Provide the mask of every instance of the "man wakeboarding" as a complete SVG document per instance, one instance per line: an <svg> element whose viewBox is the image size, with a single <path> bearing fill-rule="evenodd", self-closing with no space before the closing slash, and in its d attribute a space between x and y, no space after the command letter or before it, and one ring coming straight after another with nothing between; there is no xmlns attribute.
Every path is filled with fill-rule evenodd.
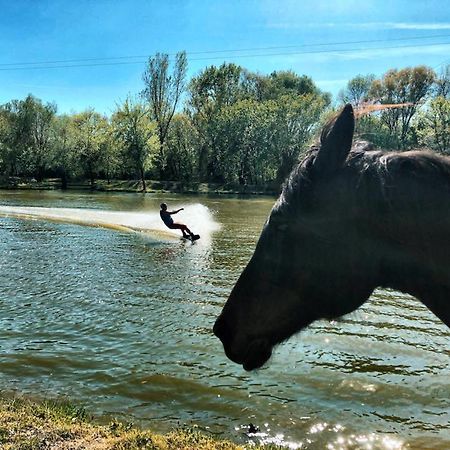
<svg viewBox="0 0 450 450"><path fill-rule="evenodd" d="M185 209L183 208L173 211L167 211L167 203L161 203L160 208L161 208L160 212L160 216L166 226L170 229L180 229L182 232L184 238L194 241L200 238L200 236L191 232L188 227L184 224L174 222L171 216Z"/></svg>

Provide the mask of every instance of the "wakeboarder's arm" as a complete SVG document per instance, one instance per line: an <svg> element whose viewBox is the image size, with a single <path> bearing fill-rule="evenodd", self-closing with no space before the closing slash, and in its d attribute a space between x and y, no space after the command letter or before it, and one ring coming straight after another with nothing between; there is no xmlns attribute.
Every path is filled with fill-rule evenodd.
<svg viewBox="0 0 450 450"><path fill-rule="evenodd" d="M180 209L173 211L167 213L171 215L176 214L181 211L185 209L184 208L180 208Z"/></svg>

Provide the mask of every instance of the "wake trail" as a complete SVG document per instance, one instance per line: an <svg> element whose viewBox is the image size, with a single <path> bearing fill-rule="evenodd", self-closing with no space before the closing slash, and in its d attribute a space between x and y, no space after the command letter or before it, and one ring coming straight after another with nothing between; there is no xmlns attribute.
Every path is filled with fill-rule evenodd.
<svg viewBox="0 0 450 450"><path fill-rule="evenodd" d="M168 229L160 219L159 211L151 210L147 212L119 211L102 210L79 208L55 208L20 206L12 206L0 205L0 216L32 220L45 220L79 225L99 227L131 232L142 232L156 238L169 238L173 239L181 236L180 231ZM210 210L204 205L198 203L185 206L185 210L173 216L175 222L185 223L193 232L199 234L203 237L209 236L213 232L220 229L220 225L215 221ZM172 207L173 211L179 207Z"/></svg>

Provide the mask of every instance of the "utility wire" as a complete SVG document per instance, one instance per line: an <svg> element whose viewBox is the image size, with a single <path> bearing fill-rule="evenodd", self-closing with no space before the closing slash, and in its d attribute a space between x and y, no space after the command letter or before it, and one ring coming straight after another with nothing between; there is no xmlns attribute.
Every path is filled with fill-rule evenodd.
<svg viewBox="0 0 450 450"><path fill-rule="evenodd" d="M196 61L224 59L245 58L298 55L311 54L349 53L348 52L385 50L407 48L411 48L430 47L438 45L450 45L450 42L439 42L430 44L432 43L410 45L388 46L364 48L313 50L293 52L267 53L263 53L239 55L219 56L207 57L189 58L190 61ZM0 71L34 70L57 69L65 68L88 67L113 66L137 64L142 64L146 62L146 60L139 61L119 61L100 63L73 64L53 65L32 66L20 67L0 67Z"/></svg>
<svg viewBox="0 0 450 450"><path fill-rule="evenodd" d="M435 70L439 68L439 67L443 67L444 65L448 65L450 63L450 59L447 59L443 61L437 65L432 68Z"/></svg>
<svg viewBox="0 0 450 450"><path fill-rule="evenodd" d="M365 44L383 42L404 41L450 37L450 34L440 34L431 36L417 36L400 38L378 39L353 41L349 41L309 44L302 44L286 46L279 46L252 48L248 48L224 50L199 51L195 52L187 52L188 55L197 55L227 53L252 52L256 51L261 52L274 50L310 47L334 46L354 44ZM131 55L127 56L103 57L72 59L67 59L48 61L20 62L12 63L0 63L0 70L12 66L28 66L39 65L56 64L65 64L82 62L105 61L113 61L127 59L148 58L148 55ZM141 63L141 61L130 61L125 62L129 64ZM75 66L75 65L69 67L85 67L85 65ZM338 49L331 49L327 51L338 51ZM174 54L169 54L169 56L174 56ZM438 45L436 44L426 44L429 45ZM66 66L57 66L60 67L68 67ZM354 50L350 48L348 51ZM117 65L121 62L117 61ZM110 63L103 65L110 65ZM23 69L21 67L16 69Z"/></svg>
<svg viewBox="0 0 450 450"><path fill-rule="evenodd" d="M362 51L385 50L393 49L410 48L430 47L440 45L450 45L450 42L437 42L439 43L428 44L403 45L397 46L388 46L376 47L362 48L340 49L318 50L305 51L295 52L271 53L252 54L242 55L238 55L230 56L230 58L246 58L250 57L271 56L287 56L291 55L314 54L341 53L353 52ZM220 57L206 57L204 58L190 58L191 61L196 61L214 59L220 59Z"/></svg>

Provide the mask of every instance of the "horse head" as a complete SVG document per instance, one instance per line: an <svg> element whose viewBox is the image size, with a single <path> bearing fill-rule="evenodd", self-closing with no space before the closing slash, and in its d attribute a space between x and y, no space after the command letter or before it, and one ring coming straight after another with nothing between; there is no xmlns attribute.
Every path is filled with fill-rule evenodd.
<svg viewBox="0 0 450 450"><path fill-rule="evenodd" d="M376 286L374 260L370 242L364 234L363 213L364 205L359 204L353 188L358 181L358 174L347 162L352 145L355 121L352 106L348 104L337 117L322 130L320 146L309 154L294 170L287 181L265 224L252 258L240 276L214 326L214 333L222 340L227 357L249 370L260 367L270 358L273 347L318 319L339 317L356 309L368 298Z"/></svg>

